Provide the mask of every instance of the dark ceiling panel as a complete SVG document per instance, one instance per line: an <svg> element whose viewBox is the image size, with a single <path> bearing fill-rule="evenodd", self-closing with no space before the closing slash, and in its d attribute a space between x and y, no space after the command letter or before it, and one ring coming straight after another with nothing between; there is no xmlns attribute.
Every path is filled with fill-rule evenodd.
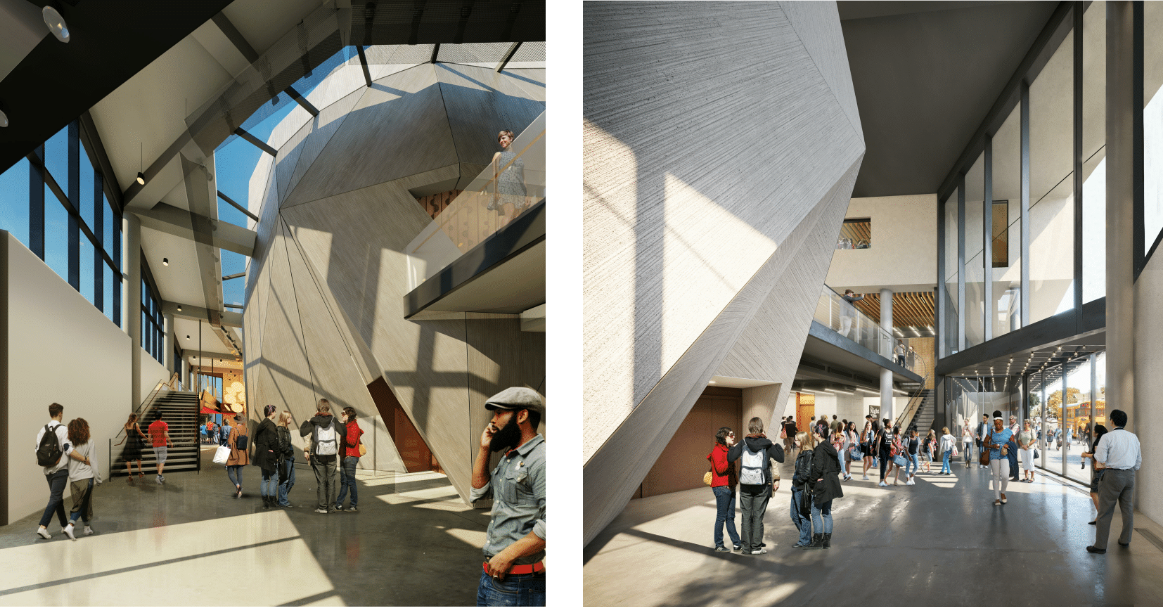
<svg viewBox="0 0 1163 607"><path fill-rule="evenodd" d="M957 3L961 8L949 9L945 3L919 2L839 2L839 12L867 149L852 196L861 197L935 193L1057 6L1056 2Z"/></svg>
<svg viewBox="0 0 1163 607"><path fill-rule="evenodd" d="M0 84L0 108L8 115L10 127L0 129L0 172L6 169L106 96L229 4L231 0L89 0L57 4L69 28L70 40L66 45L47 35ZM31 3L43 8L48 0L36 0Z"/></svg>

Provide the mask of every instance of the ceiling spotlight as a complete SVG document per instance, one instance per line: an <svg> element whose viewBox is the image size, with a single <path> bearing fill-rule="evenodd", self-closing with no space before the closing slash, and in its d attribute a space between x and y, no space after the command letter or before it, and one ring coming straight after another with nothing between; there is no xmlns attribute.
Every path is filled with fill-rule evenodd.
<svg viewBox="0 0 1163 607"><path fill-rule="evenodd" d="M163 266L167 266L169 265L168 258L163 258Z"/></svg>
<svg viewBox="0 0 1163 607"><path fill-rule="evenodd" d="M68 27L60 13L50 5L42 8L42 18L52 34L61 42L68 43L70 39Z"/></svg>
<svg viewBox="0 0 1163 607"><path fill-rule="evenodd" d="M186 339L190 339L192 337L189 335L185 336L188 338Z"/></svg>
<svg viewBox="0 0 1163 607"><path fill-rule="evenodd" d="M178 312L181 312L182 310L182 308L179 304L176 309L177 309Z"/></svg>
<svg viewBox="0 0 1163 607"><path fill-rule="evenodd" d="M7 127L9 124L8 118L4 112L0 109L0 127Z"/></svg>
<svg viewBox="0 0 1163 607"><path fill-rule="evenodd" d="M140 185L145 185L145 179L144 175L142 171L143 167L143 144L139 141L139 171L136 178L136 182Z"/></svg>
<svg viewBox="0 0 1163 607"><path fill-rule="evenodd" d="M145 184L145 180L144 175L140 170L136 177L136 181L139 185L143 185Z"/></svg>

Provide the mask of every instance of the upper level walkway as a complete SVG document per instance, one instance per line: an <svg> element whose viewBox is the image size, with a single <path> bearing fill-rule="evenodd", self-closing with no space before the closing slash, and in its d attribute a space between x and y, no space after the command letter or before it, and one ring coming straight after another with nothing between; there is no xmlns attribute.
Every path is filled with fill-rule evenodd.
<svg viewBox="0 0 1163 607"><path fill-rule="evenodd" d="M1155 545L1144 532L1163 539L1163 528L1136 512L1130 548L1120 548L1116 543L1122 524L1118 512L1114 516L1108 553L1091 555L1084 548L1094 542L1093 507L1085 489L1037 474L1036 483L1010 483L1005 506L993 507L988 470L955 466L953 475L918 474L916 486L877 487L875 481L860 481L859 465L852 481L842 484L846 496L833 502L834 528L830 550L792 549L797 537L789 515L791 465L784 463L781 486L771 499L764 522L768 554L752 556L713 552L712 529L716 514L715 501L708 487L631 501L622 514L585 548L584 594L588 605L823 605L885 605L897 600L926 605L967 605L988 602L987 596L1014 605L1163 604L1163 544Z"/></svg>

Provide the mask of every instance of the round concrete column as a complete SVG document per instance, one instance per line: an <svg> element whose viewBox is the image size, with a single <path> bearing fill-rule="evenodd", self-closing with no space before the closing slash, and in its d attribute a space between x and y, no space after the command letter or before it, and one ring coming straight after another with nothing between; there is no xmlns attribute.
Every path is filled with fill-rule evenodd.
<svg viewBox="0 0 1163 607"><path fill-rule="evenodd" d="M126 315L128 334L131 341L131 396L130 411L136 411L142 400L141 387L141 321L141 229L139 217L132 213L126 213L126 246L125 257L127 273L127 308Z"/></svg>
<svg viewBox="0 0 1163 607"><path fill-rule="evenodd" d="M880 294L881 317L880 321L881 327L888 335L888 339L883 343L880 353L890 360L894 360L893 351L894 345L892 315L892 291L888 289L881 289ZM880 380L881 404L882 418L893 418L892 370L882 368Z"/></svg>

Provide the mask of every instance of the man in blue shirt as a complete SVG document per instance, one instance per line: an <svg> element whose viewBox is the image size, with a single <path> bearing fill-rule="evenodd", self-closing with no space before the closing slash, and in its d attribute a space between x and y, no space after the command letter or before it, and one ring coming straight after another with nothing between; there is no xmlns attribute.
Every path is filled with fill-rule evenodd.
<svg viewBox="0 0 1163 607"><path fill-rule="evenodd" d="M1096 540L1094 545L1086 548L1089 553L1104 554L1109 540L1109 529L1113 516L1116 500L1120 507L1123 524L1122 532L1118 541L1120 546L1129 547L1133 525L1133 504L1135 475L1142 462L1140 444L1136 435L1125 430L1128 419L1127 413L1116 409L1110 413L1110 420L1117 427L1102 437L1094 455L1096 461L1101 463L1106 467L1099 485L1098 516L1096 520Z"/></svg>

